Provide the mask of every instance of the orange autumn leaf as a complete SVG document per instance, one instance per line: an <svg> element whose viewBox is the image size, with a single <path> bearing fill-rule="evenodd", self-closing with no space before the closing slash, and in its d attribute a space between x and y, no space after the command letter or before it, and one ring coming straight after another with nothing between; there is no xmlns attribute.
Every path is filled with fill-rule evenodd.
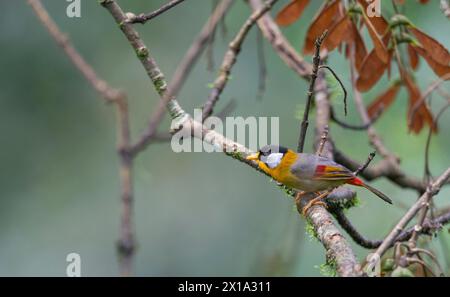
<svg viewBox="0 0 450 297"><path fill-rule="evenodd" d="M363 92L367 91L373 87L380 79L387 68L388 65L381 60L374 49L368 55L363 62L360 69L359 76L356 83L356 86L359 91Z"/></svg>
<svg viewBox="0 0 450 297"><path fill-rule="evenodd" d="M447 66L450 64L450 53L443 45L433 38L416 28L411 28L408 30L413 33L420 43L425 51L429 54L430 57L438 63Z"/></svg>
<svg viewBox="0 0 450 297"><path fill-rule="evenodd" d="M383 112L387 110L391 105L394 101L400 89L401 84L399 83L395 83L390 87L383 93L380 95L369 105L368 110L368 114L371 119L378 115L379 112Z"/></svg>
<svg viewBox="0 0 450 297"><path fill-rule="evenodd" d="M340 14L339 10L341 5L341 1L337 0L333 0L333 1L325 3L310 25L306 34L306 38L304 48L303 50L304 54L312 54L314 51L314 44L316 39L321 36L324 31L329 30L337 18Z"/></svg>
<svg viewBox="0 0 450 297"><path fill-rule="evenodd" d="M387 48L386 48L384 43L372 22L368 16L364 13L363 14L363 20L367 28L368 28L369 34L373 42L375 50L377 54L381 60L382 61L387 64L388 62L389 54Z"/></svg>
<svg viewBox="0 0 450 297"><path fill-rule="evenodd" d="M412 68L412 69L416 70L418 66L419 62L419 57L414 47L410 44L408 44L407 49L408 51L409 61Z"/></svg>
<svg viewBox="0 0 450 297"><path fill-rule="evenodd" d="M450 74L450 65L445 66L445 65L439 63L432 58L429 53L422 48L420 47L415 47L416 52L425 59L427 63L437 76L441 77L441 78Z"/></svg>
<svg viewBox="0 0 450 297"><path fill-rule="evenodd" d="M325 40L323 47L327 49L330 52L340 45L343 42L350 41L352 34L351 27L353 23L352 22L348 15L344 15L330 30Z"/></svg>
<svg viewBox="0 0 450 297"><path fill-rule="evenodd" d="M425 100L414 112L413 108L422 98L420 90L409 75L405 75L404 79L409 95L408 118L408 126L410 130L417 134L421 131L425 123L432 127L432 131L436 133L437 131L437 126L430 111L425 102Z"/></svg>
<svg viewBox="0 0 450 297"><path fill-rule="evenodd" d="M290 2L290 3L283 7L281 11L277 14L276 19L276 23L281 26L287 26L293 23L300 18L300 17L307 6L309 4L310 0L294 0Z"/></svg>
<svg viewBox="0 0 450 297"><path fill-rule="evenodd" d="M384 36L388 31L389 25L385 18L381 16L380 17L376 17L368 18L369 21L373 26L376 31L380 36ZM368 8L370 4L365 1L367 0L358 0L358 2L362 5L364 9L363 8L364 13Z"/></svg>
<svg viewBox="0 0 450 297"><path fill-rule="evenodd" d="M355 49L355 62L356 70L359 72L360 69L364 60L367 55L367 50L363 39L358 29L354 23L352 23L352 30L351 28L352 34L352 41L354 45Z"/></svg>

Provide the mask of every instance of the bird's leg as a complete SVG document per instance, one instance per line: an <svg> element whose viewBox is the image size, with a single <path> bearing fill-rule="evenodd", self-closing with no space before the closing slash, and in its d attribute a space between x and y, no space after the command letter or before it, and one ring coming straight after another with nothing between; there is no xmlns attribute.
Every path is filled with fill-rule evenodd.
<svg viewBox="0 0 450 297"><path fill-rule="evenodd" d="M308 192L300 191L298 192L297 193L295 199L295 204L299 204L301 199L302 199L302 197Z"/></svg>
<svg viewBox="0 0 450 297"><path fill-rule="evenodd" d="M317 197L309 201L302 209L302 215L305 216L306 216L307 211L313 206L316 205L320 205L326 208L327 206L325 202L319 201L322 199L328 196L332 191L333 190L329 190L320 194L320 192Z"/></svg>

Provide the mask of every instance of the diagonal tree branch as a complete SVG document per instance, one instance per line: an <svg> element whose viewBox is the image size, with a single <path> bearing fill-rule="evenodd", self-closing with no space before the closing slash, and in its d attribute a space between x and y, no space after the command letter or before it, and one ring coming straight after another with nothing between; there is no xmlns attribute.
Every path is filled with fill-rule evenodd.
<svg viewBox="0 0 450 297"><path fill-rule="evenodd" d="M387 159L384 159L376 165L366 169L361 174L366 180L370 181L381 177L385 177L392 182L403 188L410 188L422 193L426 190L426 184L422 181L406 175L403 171L400 170L397 166L393 167L391 162ZM339 150L335 148L334 152L334 156L337 162L352 170L355 170L362 165L360 164L349 157Z"/></svg>
<svg viewBox="0 0 450 297"><path fill-rule="evenodd" d="M211 115L214 107L218 100L220 95L223 91L229 79L230 72L236 61L238 55L241 50L242 43L257 20L270 10L274 3L275 3L279 0L271 0L266 2L264 6L257 10L248 18L235 37L229 44L229 48L225 55L220 69L220 73L213 85L213 87L209 96L203 107L202 115L204 120Z"/></svg>
<svg viewBox="0 0 450 297"><path fill-rule="evenodd" d="M290 68L301 77L305 79L308 79L312 71L312 65L304 60L304 59L295 49L284 36L270 15L266 14L259 19L257 23L260 29L264 36L272 46L274 50L286 64ZM248 1L254 12L262 7L262 0L250 0Z"/></svg>
<svg viewBox="0 0 450 297"><path fill-rule="evenodd" d="M367 238L361 234L345 215L342 209L337 208L332 210L334 216L342 228L346 230L346 231L357 244L365 248L370 249L375 249L379 247L383 242L383 240L372 240ZM432 235L435 231L440 229L444 225L450 223L450 212L446 212L432 220L425 220L420 231L417 233L428 235ZM393 247L396 242L401 242L410 240L414 232L417 232L415 226L413 226L400 233L397 238L393 241L389 247Z"/></svg>
<svg viewBox="0 0 450 297"><path fill-rule="evenodd" d="M188 50L177 68L169 85L169 97L173 96L177 96L186 79L201 55L207 45L211 35L220 22L224 17L230 6L234 3L233 0L222 0L218 5ZM146 148L152 141L156 140L157 129L158 125L163 118L162 116L158 118L159 122L155 120L150 120L146 130L135 144L130 149L132 154L135 155ZM160 103L157 107L158 108L155 114L165 113L166 109L164 104Z"/></svg>
<svg viewBox="0 0 450 297"><path fill-rule="evenodd" d="M368 266L374 266L376 263L383 255L386 251L395 241L409 222L414 218L419 211L425 207L428 207L431 200L440 190L443 185L449 180L450 176L450 168L448 168L435 182L430 184L425 192L411 207L401 219L398 223L383 241L381 245L377 249L368 262Z"/></svg>

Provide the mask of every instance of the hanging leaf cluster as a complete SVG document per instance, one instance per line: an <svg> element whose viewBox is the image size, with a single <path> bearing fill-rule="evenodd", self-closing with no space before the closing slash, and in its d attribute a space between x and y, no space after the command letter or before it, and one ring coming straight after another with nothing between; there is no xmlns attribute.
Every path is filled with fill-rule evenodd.
<svg viewBox="0 0 450 297"><path fill-rule="evenodd" d="M356 82L356 88L361 92L366 92L373 88L385 73L391 78L391 69L393 60L397 66L400 79L393 79L394 82L368 106L368 112L371 117L377 116L391 105L402 87L406 89L409 96L407 112L409 130L415 133L419 133L425 125L430 126L434 132L438 132L432 114L426 103L422 98L422 94L414 79L414 73L418 68L420 59L424 60L436 75L441 78L450 78L450 55L448 50L439 42L418 28L405 15L397 14L388 20L382 16L376 17L369 17L367 13L370 5L364 0L353 0L347 5L341 0L326 0L323 4L308 27L303 47L303 54L308 55L314 54L314 41L327 29L329 33L322 47L323 51L330 52L336 49L344 53L347 59L353 57L355 69L358 75ZM280 10L275 21L281 26L289 26L299 19L311 0L293 0ZM364 30L368 31L373 48L369 51L362 36ZM405 0L395 0L396 4L400 5L404 4ZM422 4L427 4L429 0L418 0ZM413 108L419 101L423 101L418 108Z"/></svg>

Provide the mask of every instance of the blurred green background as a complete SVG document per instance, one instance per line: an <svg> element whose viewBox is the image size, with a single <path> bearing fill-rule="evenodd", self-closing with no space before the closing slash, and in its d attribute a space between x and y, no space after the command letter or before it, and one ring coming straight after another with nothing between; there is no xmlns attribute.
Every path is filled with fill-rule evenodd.
<svg viewBox="0 0 450 297"><path fill-rule="evenodd" d="M65 276L66 254L74 252L81 254L82 276L117 276L118 272L115 244L118 237L120 204L114 108L103 103L45 31L24 1L2 0L0 26L0 126L2 138L0 184L0 276ZM292 201L265 177L221 154L195 153L173 153L168 143L151 145L135 162L135 224L138 243L135 265L136 276L264 276L268 275L311 276L321 275L319 266L326 261L322 246L306 234L304 221L295 210ZM71 38L75 46L100 75L113 85L125 89L129 96L134 140L143 131L158 98L135 55L108 13L95 1L82 0L82 18L68 18L65 13L68 1L43 1L56 22ZM280 143L295 148L299 123L295 113L303 108L307 85L285 66L268 44L264 42L268 71L267 89L261 101L257 101L258 72L256 31L252 30L233 69L232 78L219 103L218 110L233 98L238 102L232 116L280 116ZM157 19L137 28L163 71L169 79L178 63L211 12L213 0L189 0ZM374 184L396 201L395 206L390 207L360 190L361 205L348 213L363 234L378 239L387 233L417 196L415 192L398 188L384 180L377 180ZM388 147L402 157L402 166L406 172L419 178L423 177L425 130L419 136L408 134L406 124L406 94L403 90L395 104L376 125ZM226 19L227 35L218 34L214 47L215 72L206 71L207 60L203 56L180 93L179 100L189 112L203 103L209 94L208 84L213 82L228 42L251 12L244 1L236 1ZM439 0L424 6L407 0L406 13L415 24L450 48L449 22L439 10ZM347 131L333 125L330 129L339 148L358 160L365 160L371 150L365 132ZM442 117L440 133L432 140L431 167L435 176L450 165L449 114ZM299 50L306 30L321 1L312 1L301 20L282 31ZM148 12L160 7L165 1L119 1L125 11ZM347 62L337 53L333 53L329 61L347 85L349 79ZM424 89L436 76L422 62L417 77ZM367 103L387 85L385 76L378 86L364 96ZM447 187L438 197L437 205L447 205L450 192ZM348 122L360 123L353 104L349 104ZM437 239L431 244L442 263L444 254ZM352 243L361 261L369 252ZM383 1L383 9L392 15L390 1ZM336 100L335 105L342 119L342 104ZM442 230L443 239L450 245L448 232ZM280 1L273 10L278 11L287 1ZM442 100L435 98L434 110L438 109ZM171 125L167 119L160 127L165 130ZM313 147L309 138L307 149Z"/></svg>

